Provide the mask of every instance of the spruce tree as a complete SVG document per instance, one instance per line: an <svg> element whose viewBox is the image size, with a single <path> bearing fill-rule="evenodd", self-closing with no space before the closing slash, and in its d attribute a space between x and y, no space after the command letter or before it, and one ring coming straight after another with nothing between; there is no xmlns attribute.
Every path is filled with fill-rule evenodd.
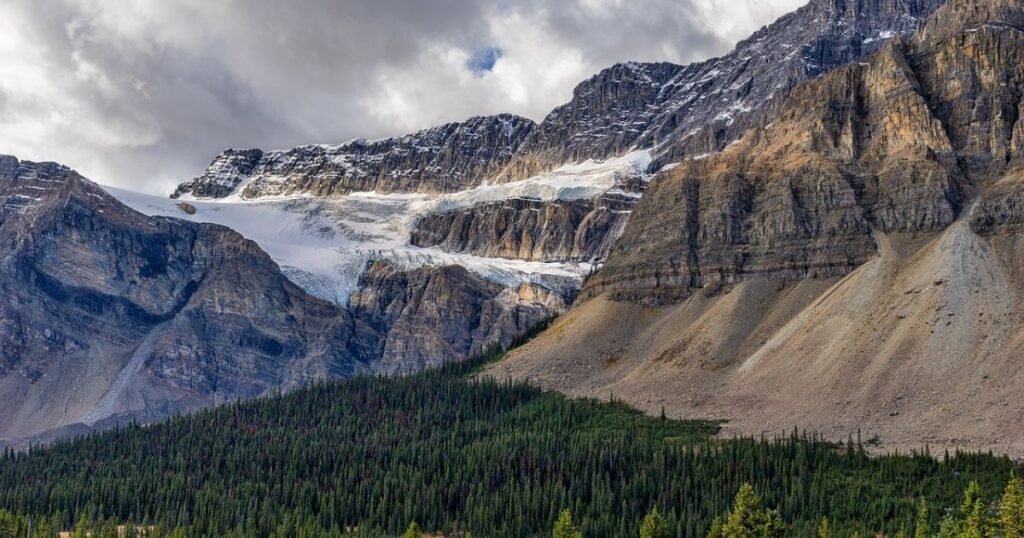
<svg viewBox="0 0 1024 538"><path fill-rule="evenodd" d="M780 515L775 510L767 510L762 507L760 499L755 493L751 484L745 483L740 489L736 497L733 509L729 514L721 528L721 537L726 538L772 538L784 536L785 526Z"/></svg>
<svg viewBox="0 0 1024 538"><path fill-rule="evenodd" d="M999 505L998 522L1002 538L1024 538L1024 489L1021 479L1013 473L1005 489Z"/></svg>
<svg viewBox="0 0 1024 538"><path fill-rule="evenodd" d="M16 532L16 520L13 514L3 510L0 510L0 538L15 538Z"/></svg>
<svg viewBox="0 0 1024 538"><path fill-rule="evenodd" d="M552 535L553 538L583 538L582 534L573 524L571 513L568 509L564 509L555 524Z"/></svg>
<svg viewBox="0 0 1024 538"><path fill-rule="evenodd" d="M957 538L959 535L959 531L960 523L953 517L948 515L941 521L937 538Z"/></svg>
<svg viewBox="0 0 1024 538"><path fill-rule="evenodd" d="M716 516L713 521L710 531L707 538L724 538L724 526L723 522L721 518Z"/></svg>
<svg viewBox="0 0 1024 538"><path fill-rule="evenodd" d="M655 506L645 517L640 528L639 534L640 538L669 538L670 535L667 523Z"/></svg>
<svg viewBox="0 0 1024 538"><path fill-rule="evenodd" d="M917 518L915 526L914 537L917 538L929 538L930 534L929 511L926 500L922 497L919 502L919 506Z"/></svg>
<svg viewBox="0 0 1024 538"><path fill-rule="evenodd" d="M745 483L741 487L735 499L733 510L729 513L723 528L723 535L727 538L736 538L748 536L755 536L755 532L765 523L764 514L759 497L755 493L751 484Z"/></svg>
<svg viewBox="0 0 1024 538"><path fill-rule="evenodd" d="M422 533L420 528L416 522L411 522L405 532L403 533L402 538L422 538Z"/></svg>
<svg viewBox="0 0 1024 538"><path fill-rule="evenodd" d="M829 521L827 517L823 517L821 521L818 528L817 533L818 538L830 538L830 534Z"/></svg>

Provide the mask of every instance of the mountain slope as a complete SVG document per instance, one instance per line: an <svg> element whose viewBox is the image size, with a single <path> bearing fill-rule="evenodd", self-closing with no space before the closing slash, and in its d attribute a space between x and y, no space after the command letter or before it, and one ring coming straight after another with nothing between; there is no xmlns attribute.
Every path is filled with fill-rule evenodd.
<svg viewBox="0 0 1024 538"><path fill-rule="evenodd" d="M577 395L614 395L654 412L662 405L682 416L728 418L730 432L779 432L798 426L840 438L859 430L891 446L918 447L924 444L991 449L1023 455L1019 392L1023 333L1021 259L1022 96L1024 92L1024 4L1008 0L954 0L934 14L915 37L892 42L864 64L851 65L796 88L779 105L780 114L716 156L688 161L655 179L603 269L587 283L585 303L533 343L493 369L493 375L527 378Z"/></svg>
<svg viewBox="0 0 1024 538"><path fill-rule="evenodd" d="M356 321L341 308L311 297L281 275L276 265L252 242L224 227L144 216L124 206L100 188L69 169L55 164L23 162L0 156L0 376L0 389L7 411L0 416L0 438L30 436L56 427L128 417L147 419L178 411L260 394L268 390L307 383L310 379L342 376L366 370L365 358L372 355L352 337L359 331Z"/></svg>
<svg viewBox="0 0 1024 538"><path fill-rule="evenodd" d="M372 268L363 280L358 297L341 305L311 296L290 281L272 259L252 241L223 226L139 214L72 170L53 163L31 163L0 155L0 398L8 404L0 415L0 441L51 437L133 419L147 421L176 413L358 373L398 372L467 358L496 344L507 345L536 323L564 310L571 298L537 284L502 285L454 266Z"/></svg>

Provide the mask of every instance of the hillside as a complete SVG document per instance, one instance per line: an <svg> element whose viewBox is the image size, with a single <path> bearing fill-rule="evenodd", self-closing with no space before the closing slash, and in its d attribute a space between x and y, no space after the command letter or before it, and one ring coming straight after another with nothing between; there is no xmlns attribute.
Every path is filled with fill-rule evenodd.
<svg viewBox="0 0 1024 538"><path fill-rule="evenodd" d="M839 439L858 430L879 437L887 447L968 447L1024 455L1020 397L1021 309L1019 179L1022 175L1024 66L1024 5L1008 0L953 0L934 14L914 37L892 41L872 57L799 86L778 103L780 114L717 155L689 160L655 178L605 265L584 287L584 301L559 326L491 370L497 376L529 380L573 394L603 396L612 393L652 413L664 405L673 416L728 418L727 431L754 434L785 431L797 424Z"/></svg>

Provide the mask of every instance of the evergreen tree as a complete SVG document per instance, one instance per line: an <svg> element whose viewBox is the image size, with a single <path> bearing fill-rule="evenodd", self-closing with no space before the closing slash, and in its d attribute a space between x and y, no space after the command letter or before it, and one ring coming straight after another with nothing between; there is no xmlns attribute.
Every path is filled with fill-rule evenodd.
<svg viewBox="0 0 1024 538"><path fill-rule="evenodd" d="M977 481L971 481L964 492L963 499L960 506L960 516L965 520L974 512L978 503L983 501L980 486Z"/></svg>
<svg viewBox="0 0 1024 538"><path fill-rule="evenodd" d="M998 517L998 523L1002 538L1024 538L1024 490L1021 479L1014 473L1007 484L999 504Z"/></svg>
<svg viewBox="0 0 1024 538"><path fill-rule="evenodd" d="M829 521L827 517L822 518L821 522L818 528L817 533L818 538L830 538L831 535L829 525Z"/></svg>
<svg viewBox="0 0 1024 538"><path fill-rule="evenodd" d="M17 527L14 515L4 510L0 510L0 538L16 538Z"/></svg>
<svg viewBox="0 0 1024 538"><path fill-rule="evenodd" d="M770 538L783 536L784 530L784 524L780 516L777 512L764 509L751 484L745 483L741 487L735 499L733 509L726 519L721 531L723 538Z"/></svg>
<svg viewBox="0 0 1024 538"><path fill-rule="evenodd" d="M669 538L670 533L666 522L655 506L645 517L639 531L640 538Z"/></svg>
<svg viewBox="0 0 1024 538"><path fill-rule="evenodd" d="M711 526L708 538L724 538L724 525L721 517L715 517Z"/></svg>
<svg viewBox="0 0 1024 538"><path fill-rule="evenodd" d="M582 534L573 524L571 513L567 508L561 512L559 517L555 524L552 534L552 538L583 538Z"/></svg>
<svg viewBox="0 0 1024 538"><path fill-rule="evenodd" d="M929 511L927 503L925 499L921 498L919 502L919 506L914 535L915 538L930 538L930 528Z"/></svg>
<svg viewBox="0 0 1024 538"><path fill-rule="evenodd" d="M84 513L79 519L74 528L71 534L71 538L91 538L92 533L90 521Z"/></svg>
<svg viewBox="0 0 1024 538"><path fill-rule="evenodd" d="M936 538L957 538L959 535L959 531L960 523L953 517L948 515L940 522L939 532Z"/></svg>
<svg viewBox="0 0 1024 538"><path fill-rule="evenodd" d="M405 532L403 533L402 538L422 538L422 533L420 528L416 522L411 522Z"/></svg>

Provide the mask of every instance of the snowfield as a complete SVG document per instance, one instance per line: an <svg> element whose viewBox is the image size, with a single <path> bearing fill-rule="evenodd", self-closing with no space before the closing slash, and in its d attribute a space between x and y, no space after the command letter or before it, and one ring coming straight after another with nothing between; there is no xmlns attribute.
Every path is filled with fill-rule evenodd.
<svg viewBox="0 0 1024 538"><path fill-rule="evenodd" d="M125 204L147 215L172 217L227 226L255 241L277 262L288 277L313 295L344 305L358 286L359 278L371 260L386 260L404 269L442 265L459 265L476 274L511 288L525 282L537 283L554 290L574 290L591 269L590 264L530 262L446 252L436 248L419 248L409 244L410 233L418 218L429 213L449 211L515 198L532 198L546 201L590 199L613 189L619 180L643 173L651 159L648 151L635 151L621 157L599 162L591 161L570 165L521 181L481 186L457 193L444 195L355 193L348 196L325 198L305 196L244 200L236 193L223 199L198 200L189 196L176 200L110 187L105 188ZM183 202L195 207L195 214L188 214L178 206Z"/></svg>

